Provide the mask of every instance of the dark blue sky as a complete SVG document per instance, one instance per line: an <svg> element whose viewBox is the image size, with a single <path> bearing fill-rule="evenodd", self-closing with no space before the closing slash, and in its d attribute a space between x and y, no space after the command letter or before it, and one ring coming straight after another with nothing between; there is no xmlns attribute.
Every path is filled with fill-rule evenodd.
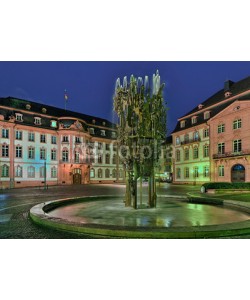
<svg viewBox="0 0 250 300"><path fill-rule="evenodd" d="M112 107L114 88L117 77L129 76L132 74L143 77L147 75L151 78L153 73L158 69L160 73L162 81L166 83L164 93L164 97L169 108L168 117L168 134L174 129L176 120L197 105L202 102L223 87L224 81L228 79L235 81L240 80L250 75L250 62L133 62L122 62L0 62L0 97L11 96L35 101L59 107L64 107L64 89L67 89L69 97L67 109L105 118L112 120Z"/></svg>

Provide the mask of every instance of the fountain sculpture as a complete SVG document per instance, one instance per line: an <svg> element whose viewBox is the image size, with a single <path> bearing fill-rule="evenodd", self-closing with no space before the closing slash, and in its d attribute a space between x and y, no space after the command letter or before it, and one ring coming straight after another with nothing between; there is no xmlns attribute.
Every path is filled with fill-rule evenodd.
<svg viewBox="0 0 250 300"><path fill-rule="evenodd" d="M141 77L136 78L132 74L128 83L126 75L123 79L122 86L119 77L116 81L114 100L114 109L118 117L118 145L120 161L123 163L126 180L125 206L131 206L135 209L145 207L142 201L142 183L144 178L148 179L148 202L146 206L151 208L156 207L157 198L156 191L155 169L158 163L162 143L166 137L166 109L163 97L163 92L164 84L160 84L160 76L158 71L153 75L152 84L152 90L150 87L148 76L145 76L144 83ZM140 203L138 205L138 182L139 184Z"/></svg>

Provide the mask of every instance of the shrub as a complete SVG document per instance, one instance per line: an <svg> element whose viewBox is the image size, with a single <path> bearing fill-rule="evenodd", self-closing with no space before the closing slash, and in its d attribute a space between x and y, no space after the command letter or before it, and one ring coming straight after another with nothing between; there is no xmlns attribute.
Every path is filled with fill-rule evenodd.
<svg viewBox="0 0 250 300"><path fill-rule="evenodd" d="M250 182L236 182L232 183L226 182L209 182L211 183L207 183L203 184L206 190L209 189L250 189Z"/></svg>

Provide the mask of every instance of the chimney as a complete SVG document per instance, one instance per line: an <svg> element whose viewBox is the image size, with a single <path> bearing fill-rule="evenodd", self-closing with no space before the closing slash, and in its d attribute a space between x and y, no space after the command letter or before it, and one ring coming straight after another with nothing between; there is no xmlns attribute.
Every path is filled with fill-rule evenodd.
<svg viewBox="0 0 250 300"><path fill-rule="evenodd" d="M230 91L230 87L234 84L234 82L230 80L228 80L224 82L224 92Z"/></svg>

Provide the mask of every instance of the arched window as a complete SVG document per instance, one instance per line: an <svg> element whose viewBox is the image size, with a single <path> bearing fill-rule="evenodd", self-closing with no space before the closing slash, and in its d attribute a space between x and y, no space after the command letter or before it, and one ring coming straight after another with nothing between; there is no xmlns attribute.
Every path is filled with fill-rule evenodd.
<svg viewBox="0 0 250 300"><path fill-rule="evenodd" d="M75 163L80 163L80 153L77 151L75 151Z"/></svg>
<svg viewBox="0 0 250 300"><path fill-rule="evenodd" d="M106 164L110 164L110 154L107 153L105 157L106 163Z"/></svg>
<svg viewBox="0 0 250 300"><path fill-rule="evenodd" d="M189 158L189 150L187 147L184 151L184 160L188 160Z"/></svg>
<svg viewBox="0 0 250 300"><path fill-rule="evenodd" d="M193 149L193 158L196 159L199 157L199 151L197 146L196 145Z"/></svg>
<svg viewBox="0 0 250 300"><path fill-rule="evenodd" d="M15 172L15 177L22 177L22 167L18 165L17 167L16 165Z"/></svg>
<svg viewBox="0 0 250 300"><path fill-rule="evenodd" d="M98 169L98 178L102 178L103 174L102 176L102 169Z"/></svg>
<svg viewBox="0 0 250 300"><path fill-rule="evenodd" d="M116 164L117 162L117 156L118 155L114 154L112 160L112 164Z"/></svg>
<svg viewBox="0 0 250 300"><path fill-rule="evenodd" d="M96 169L92 168L90 170L90 178L94 178L95 176L95 170Z"/></svg>
<svg viewBox="0 0 250 300"><path fill-rule="evenodd" d="M105 177L108 178L110 177L110 171L111 170L107 169L105 171Z"/></svg>
<svg viewBox="0 0 250 300"><path fill-rule="evenodd" d="M33 166L29 166L27 170L28 172L28 178L34 178L35 176L35 168Z"/></svg>
<svg viewBox="0 0 250 300"><path fill-rule="evenodd" d="M9 177L9 166L5 164L2 166L2 172L1 176L4 177Z"/></svg>
<svg viewBox="0 0 250 300"><path fill-rule="evenodd" d="M115 178L116 178L117 174L117 173L116 169L113 169L112 172L112 177Z"/></svg>
<svg viewBox="0 0 250 300"><path fill-rule="evenodd" d="M64 162L68 162L69 157L68 156L68 149L65 149L65 147L62 151L62 161Z"/></svg>
<svg viewBox="0 0 250 300"><path fill-rule="evenodd" d="M57 169L55 166L51 168L51 178L56 178L57 176Z"/></svg>

